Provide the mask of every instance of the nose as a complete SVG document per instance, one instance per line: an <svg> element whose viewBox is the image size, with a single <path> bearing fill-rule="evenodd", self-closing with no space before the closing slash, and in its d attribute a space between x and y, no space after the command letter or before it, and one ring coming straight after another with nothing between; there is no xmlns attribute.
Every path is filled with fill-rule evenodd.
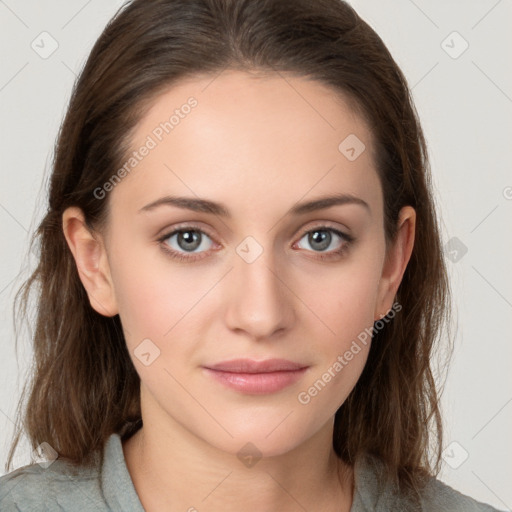
<svg viewBox="0 0 512 512"><path fill-rule="evenodd" d="M235 253L234 258L234 268L230 273L225 292L228 302L226 314L226 323L231 330L243 332L252 339L259 340L270 338L275 333L289 328L295 317L293 298L293 293L288 289L284 272L276 269L276 262L271 250L265 249L253 262L248 262Z"/></svg>

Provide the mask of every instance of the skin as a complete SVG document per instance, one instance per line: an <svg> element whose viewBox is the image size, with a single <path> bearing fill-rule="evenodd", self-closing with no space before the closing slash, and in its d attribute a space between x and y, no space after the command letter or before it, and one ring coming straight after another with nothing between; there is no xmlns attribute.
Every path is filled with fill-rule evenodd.
<svg viewBox="0 0 512 512"><path fill-rule="evenodd" d="M181 510L235 511L243 502L245 510L287 511L306 510L349 510L353 500L354 480L353 470L339 461L332 448L334 415L358 381L367 359L369 343L306 405L298 402L298 392L305 391L348 349L359 334L390 310L414 244L415 210L407 206L400 212L398 236L386 255L382 191L372 157L372 133L344 99L319 82L280 74L258 77L244 72L226 70L216 78L201 76L176 84L157 98L136 129L131 145L135 151L157 125L194 95L199 104L103 199L109 201L110 215L106 231L92 233L85 227L83 213L74 206L63 213L63 230L93 308L104 316L120 315L129 352L141 380L142 429L123 443L126 464L145 510ZM300 381L278 392L261 395L245 394L228 388L206 376L200 366L240 357L256 359L284 358L310 366ZM204 198L225 204L232 218L165 205L142 213L138 209L167 194ZM348 193L367 201L370 210L356 204L338 205L296 216L287 213L295 204L334 193ZM347 243L334 233L326 250L306 234L326 225L356 237L344 254L322 261L319 255L334 251ZM204 231L200 248L190 249L174 235L159 243L158 238L186 223ZM356 134L367 148L352 162L337 147L349 134ZM254 237L263 252L250 264L235 251L247 236ZM148 337L161 354L147 367L133 352ZM251 468L243 464L236 454L250 441L263 457ZM197 261L176 261L161 249L165 245L185 255L201 256Z"/></svg>

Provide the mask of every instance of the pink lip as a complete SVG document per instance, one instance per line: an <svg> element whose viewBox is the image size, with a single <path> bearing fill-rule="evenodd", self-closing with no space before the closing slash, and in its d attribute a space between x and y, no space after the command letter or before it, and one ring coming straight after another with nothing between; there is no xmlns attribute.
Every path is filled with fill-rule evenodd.
<svg viewBox="0 0 512 512"><path fill-rule="evenodd" d="M261 361L257 361L246 359L236 359L234 360L221 362L204 368L205 372L213 378L225 385L233 389L250 394L265 394L278 391L292 384L302 377L309 366L282 359L272 359Z"/></svg>
<svg viewBox="0 0 512 512"><path fill-rule="evenodd" d="M307 365L298 363L283 359L270 359L259 361L248 359L239 358L221 362L211 365L204 366L207 368L215 370L238 373L264 373L282 371L298 370L307 367Z"/></svg>

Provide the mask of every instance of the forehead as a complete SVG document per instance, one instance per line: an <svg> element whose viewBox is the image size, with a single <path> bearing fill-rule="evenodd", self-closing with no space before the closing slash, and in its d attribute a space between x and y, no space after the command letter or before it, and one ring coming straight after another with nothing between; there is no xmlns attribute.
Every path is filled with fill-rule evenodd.
<svg viewBox="0 0 512 512"><path fill-rule="evenodd" d="M157 197L169 194L196 195L232 205L234 210L250 201L255 209L272 210L274 205L290 206L302 198L306 199L326 193L343 192L359 196L378 207L381 200L379 183L372 156L372 134L364 122L341 95L322 83L305 78L279 73L255 76L241 71L227 70L218 75L199 75L171 86L155 98L136 128L131 141L132 152L144 147L151 148L130 167L130 172L114 190L112 201L129 203L133 209L138 209Z"/></svg>

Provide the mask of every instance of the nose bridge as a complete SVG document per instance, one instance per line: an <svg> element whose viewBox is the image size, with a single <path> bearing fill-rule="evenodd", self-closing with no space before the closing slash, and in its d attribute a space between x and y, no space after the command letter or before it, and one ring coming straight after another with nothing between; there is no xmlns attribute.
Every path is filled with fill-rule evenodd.
<svg viewBox="0 0 512 512"><path fill-rule="evenodd" d="M261 243L254 237L248 236L235 248L234 263L231 285L229 292L229 304L227 320L230 328L244 330L253 337L260 338L271 336L276 330L286 327L291 319L293 308L289 296L286 292L286 286L280 281L284 277L277 267L280 266L273 249L270 236L265 238L265 244Z"/></svg>

